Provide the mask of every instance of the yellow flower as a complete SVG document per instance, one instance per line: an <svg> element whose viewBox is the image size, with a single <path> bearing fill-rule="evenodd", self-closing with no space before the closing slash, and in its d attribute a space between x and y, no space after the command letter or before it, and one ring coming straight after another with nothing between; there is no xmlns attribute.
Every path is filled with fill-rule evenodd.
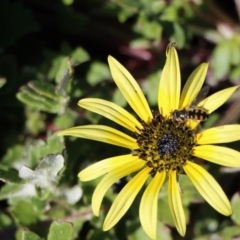
<svg viewBox="0 0 240 240"><path fill-rule="evenodd" d="M101 99L87 98L79 101L79 106L86 109L102 115L110 119L131 131L135 137L129 136L113 128L100 125L91 125L75 127L63 131L58 134L72 136L100 141L130 149L131 153L126 155L109 158L95 163L79 173L80 181L88 181L104 175L93 194L92 201L92 211L98 217L101 203L106 192L117 180L132 173L137 172L135 176L128 182L115 199L105 219L103 226L104 231L109 230L119 221L129 208L148 178L152 179L142 196L139 210L140 220L143 228L150 238L156 239L158 198L159 192L164 182L168 182L168 200L172 216L176 227L180 235L184 236L186 231L186 222L181 201L181 193L178 181L178 174L185 172L199 192L213 208L222 214L227 216L232 213L230 203L222 189L213 177L202 167L194 163L194 159L199 158L228 167L240 167L240 152L231 149L213 144L236 141L240 139L240 125L225 125L198 132L197 127L199 121L188 120L179 122L172 116L175 110L187 109L201 89L207 72L208 64L204 63L194 70L188 79L180 95L181 83L178 57L174 43L170 43L167 50L167 59L161 75L158 94L158 112L152 112L138 84L131 75L117 60L109 55L108 59L113 79L132 108L139 117L139 121L124 109L113 103ZM225 102L239 86L234 86L218 92L201 101L198 105L210 114Z"/></svg>

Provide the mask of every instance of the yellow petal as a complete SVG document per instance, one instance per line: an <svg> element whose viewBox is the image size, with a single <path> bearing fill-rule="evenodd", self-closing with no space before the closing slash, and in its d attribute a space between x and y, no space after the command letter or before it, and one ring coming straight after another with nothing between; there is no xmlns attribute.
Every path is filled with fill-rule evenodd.
<svg viewBox="0 0 240 240"><path fill-rule="evenodd" d="M145 162L139 159L135 160L137 161L127 163L127 164L119 166L118 168L113 170L103 177L99 184L97 186L92 197L92 207L93 213L97 216L99 216L99 212L102 201L104 196L107 191L116 181L125 176L140 169L144 166Z"/></svg>
<svg viewBox="0 0 240 240"><path fill-rule="evenodd" d="M180 76L180 70L178 56L175 48L173 42L168 45L167 53L167 57L166 62L161 75L159 87L158 98L158 104L160 113L164 116L169 116L170 113L176 109L178 109L180 96L181 81Z"/></svg>
<svg viewBox="0 0 240 240"><path fill-rule="evenodd" d="M180 102L179 109L182 109L190 105L196 97L201 89L205 79L207 73L208 67L208 63L203 63L195 69L189 77L182 91L181 98Z"/></svg>
<svg viewBox="0 0 240 240"><path fill-rule="evenodd" d="M200 166L194 163L187 161L187 162L183 168L186 173L199 192L210 205L215 209L222 214L227 216L231 214L232 214L231 206L229 201L219 184L216 181L209 173Z"/></svg>
<svg viewBox="0 0 240 240"><path fill-rule="evenodd" d="M186 231L186 222L180 194L178 185L176 177L176 171L171 170L169 172L168 194L168 200L171 213L176 227L178 231L181 236L184 236Z"/></svg>
<svg viewBox="0 0 240 240"><path fill-rule="evenodd" d="M214 94L213 94L204 100L199 103L198 106L206 110L207 110L208 114L212 113L214 111L229 99L229 98L236 90L239 86L234 86L220 91Z"/></svg>
<svg viewBox="0 0 240 240"><path fill-rule="evenodd" d="M106 231L113 227L122 217L130 207L136 196L142 187L149 175L149 168L144 168L128 182L118 195L114 201L107 215L103 225L103 230Z"/></svg>
<svg viewBox="0 0 240 240"><path fill-rule="evenodd" d="M151 181L144 193L141 200L139 212L140 220L143 228L148 235L151 239L156 239L157 218L157 214L158 210L157 208L158 202L158 197L160 189L161 188L166 176L166 171L159 173L158 172L155 176Z"/></svg>
<svg viewBox="0 0 240 240"><path fill-rule="evenodd" d="M225 147L210 145L201 145L203 146L198 146L194 148L193 155L199 158L205 159L206 160L223 166L232 167L240 167L240 152L237 151L229 148Z"/></svg>
<svg viewBox="0 0 240 240"><path fill-rule="evenodd" d="M131 114L121 107L111 102L105 100L94 98L87 98L79 101L78 104L79 106L88 110L99 114L109 119L114 121L124 127L132 131L133 132L139 132L138 128L139 129L142 129L142 126Z"/></svg>
<svg viewBox="0 0 240 240"><path fill-rule="evenodd" d="M138 144L137 144L135 139L113 128L107 126L97 125L84 125L86 126L82 126L70 128L62 131L57 134L60 136L72 136L89 139L103 142L123 147L125 148L134 149L138 148Z"/></svg>
<svg viewBox="0 0 240 240"><path fill-rule="evenodd" d="M146 122L150 121L153 118L152 113L141 89L135 80L132 76L117 60L110 56L109 55L108 60L112 76L115 82L127 101L132 108L140 118Z"/></svg>
<svg viewBox="0 0 240 240"><path fill-rule="evenodd" d="M197 134L197 143L201 145L202 144L211 144L224 143L231 142L235 141L240 140L240 125L238 124L233 124L231 125L225 125L212 128L209 129Z"/></svg>
<svg viewBox="0 0 240 240"><path fill-rule="evenodd" d="M122 166L122 165L126 165L131 164L131 163L136 161L137 162L139 161L139 157L137 156L132 156L132 154L126 154L128 155L124 155L110 158L105 159L93 164L81 171L78 175L81 181L89 181L99 177L100 176L104 175L106 173L110 172L110 171ZM144 162L145 161L140 160L140 161Z"/></svg>

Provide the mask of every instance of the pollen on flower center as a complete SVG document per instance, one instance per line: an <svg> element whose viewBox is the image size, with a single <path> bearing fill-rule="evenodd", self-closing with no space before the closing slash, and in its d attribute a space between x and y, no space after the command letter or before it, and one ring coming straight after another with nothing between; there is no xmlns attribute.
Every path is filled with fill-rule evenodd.
<svg viewBox="0 0 240 240"><path fill-rule="evenodd" d="M158 151L160 157L164 157L165 154L173 155L179 148L179 144L178 137L170 133L164 133L161 138L157 141Z"/></svg>
<svg viewBox="0 0 240 240"><path fill-rule="evenodd" d="M188 126L186 122L175 122L171 117L165 118L160 114L156 112L152 115L154 116L151 122L148 123L142 122L143 129L140 130L140 133L134 133L138 143L139 149L134 150L133 154L138 156L146 162L145 166L151 168L150 173L153 177L157 172L165 171L174 170L181 172L183 166L187 160L193 160L192 151L193 148L196 144L195 140L195 136L196 132Z"/></svg>

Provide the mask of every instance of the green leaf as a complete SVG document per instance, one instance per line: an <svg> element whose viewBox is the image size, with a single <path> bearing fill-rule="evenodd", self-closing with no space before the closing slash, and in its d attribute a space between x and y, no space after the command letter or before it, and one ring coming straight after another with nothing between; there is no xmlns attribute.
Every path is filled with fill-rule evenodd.
<svg viewBox="0 0 240 240"><path fill-rule="evenodd" d="M221 117L218 112L216 112L212 113L209 117L207 122L206 120L203 125L205 130L206 129L207 129L212 127L219 119Z"/></svg>
<svg viewBox="0 0 240 240"><path fill-rule="evenodd" d="M65 59L64 57L60 63L58 70L56 74L55 79L57 83L61 83L63 80L66 81L66 79L70 79L72 75L73 71L73 70L70 59L67 57L65 57ZM66 84L65 84L63 85L68 85Z"/></svg>
<svg viewBox="0 0 240 240"><path fill-rule="evenodd" d="M16 203L11 209L11 211L15 218L17 219L18 223L24 226L28 226L37 222L42 213L43 209L35 203L33 199L30 201L26 201L22 200Z"/></svg>
<svg viewBox="0 0 240 240"><path fill-rule="evenodd" d="M231 219L239 225L240 225L240 195L239 193L235 193L237 194L234 194L233 198L232 196L231 202L233 213L231 216Z"/></svg>
<svg viewBox="0 0 240 240"><path fill-rule="evenodd" d="M138 13L139 9L141 6L141 1L133 0L119 0L115 1L115 4L120 7L120 12L118 9L118 20L122 23L126 21L129 18L134 15Z"/></svg>
<svg viewBox="0 0 240 240"><path fill-rule="evenodd" d="M45 149L41 149L44 153L45 151L44 155L50 154L54 152L54 153L58 152L62 152L64 146L63 143L64 145L64 140L55 134L48 136L47 139L47 143L44 148Z"/></svg>
<svg viewBox="0 0 240 240"><path fill-rule="evenodd" d="M231 59L231 64L235 65L239 65L240 63L240 43L234 38L230 40L231 52L231 56L230 61Z"/></svg>
<svg viewBox="0 0 240 240"><path fill-rule="evenodd" d="M47 239L48 240L72 240L73 238L73 228L72 224L68 222L63 222L55 221L51 224L49 232Z"/></svg>
<svg viewBox="0 0 240 240"><path fill-rule="evenodd" d="M153 73L148 77L148 81L144 82L144 92L146 93L148 100L149 104L152 106L157 105L158 101L157 97L156 97L158 93L159 79L159 73Z"/></svg>
<svg viewBox="0 0 240 240"><path fill-rule="evenodd" d="M21 178L19 178L18 173L18 171L14 169L8 168L0 165L0 180L4 181L2 182L17 183L21 183L23 182Z"/></svg>
<svg viewBox="0 0 240 240"><path fill-rule="evenodd" d="M76 218L78 219L73 219L72 221L73 227L73 231L74 239L77 239L80 231L81 231L82 228L85 222L85 219L81 218Z"/></svg>
<svg viewBox="0 0 240 240"><path fill-rule="evenodd" d="M127 10L123 10L119 12L118 17L119 22L123 23L129 18L136 13L137 9L130 9L129 11Z"/></svg>
<svg viewBox="0 0 240 240"><path fill-rule="evenodd" d="M93 62L91 65L90 69L87 75L87 79L89 84L94 85L102 81L103 80L109 79L111 78L109 68L106 64L99 62Z"/></svg>
<svg viewBox="0 0 240 240"><path fill-rule="evenodd" d="M157 222L157 231L156 235L158 237L155 239L159 239L170 240L172 239L170 233L171 233L169 228L162 223L161 222ZM135 229L135 231L130 235L129 240L142 240L149 239L149 238L141 226L139 228ZM132 224L134 224L134 221L132 221ZM133 226L130 226L130 228L132 227L133 229Z"/></svg>
<svg viewBox="0 0 240 240"><path fill-rule="evenodd" d="M174 224L171 214L168 203L167 198L160 198L158 202L158 215L157 213L158 219L159 221L170 225L174 226Z"/></svg>
<svg viewBox="0 0 240 240"><path fill-rule="evenodd" d="M134 29L137 33L141 34L147 38L153 40L159 40L161 37L162 31L163 29L160 23L156 21L152 21L150 18L149 20L145 12L141 12L138 19L137 23L134 27Z"/></svg>
<svg viewBox="0 0 240 240"><path fill-rule="evenodd" d="M29 108L27 108L25 113L27 118L26 121L26 126L29 132L35 135L36 135L40 132L45 130L45 121L46 117L45 114L42 113L35 109Z"/></svg>
<svg viewBox="0 0 240 240"><path fill-rule="evenodd" d="M127 105L127 101L126 100L123 96L120 90L118 88L114 91L113 96L113 97L112 101L118 105L122 107L125 107Z"/></svg>
<svg viewBox="0 0 240 240"><path fill-rule="evenodd" d="M199 202L203 201L203 199L202 197L194 186L190 180L186 175L182 174L180 174L178 178L180 189L181 187L182 193L182 197L181 195L182 201L182 205L183 203L184 208L188 208L189 204L193 202ZM187 220L187 216L186 214L186 218Z"/></svg>
<svg viewBox="0 0 240 240"><path fill-rule="evenodd" d="M187 223L189 219L189 214L190 214L188 206L193 201L197 201L202 198L187 176L180 173L179 178L179 185L183 193L182 194L181 199ZM161 190L159 195L158 210L158 220L161 222L174 226L174 224L172 216L170 211L168 202L167 191L168 185L164 184Z"/></svg>
<svg viewBox="0 0 240 240"><path fill-rule="evenodd" d="M174 29L173 36L171 38L172 41L176 41L177 43L178 48L183 48L186 42L186 33L184 29L185 26L181 26L180 24L176 23L174 23L173 26L173 31Z"/></svg>
<svg viewBox="0 0 240 240"><path fill-rule="evenodd" d="M75 49L70 56L70 59L74 67L75 66L76 66L80 64L89 60L90 58L89 54L82 48L79 47Z"/></svg>
<svg viewBox="0 0 240 240"><path fill-rule="evenodd" d="M233 81L235 81L239 79L240 77L240 67L238 66L234 68L233 68L230 74L230 79Z"/></svg>
<svg viewBox="0 0 240 240"><path fill-rule="evenodd" d="M215 43L219 43L224 40L224 38L217 30L213 29L207 29L209 30L205 30L201 33L199 34L203 34L203 35L206 39L210 39L208 40Z"/></svg>
<svg viewBox="0 0 240 240"><path fill-rule="evenodd" d="M50 57L55 58L51 61L51 65L52 65L48 72L48 78L51 79L55 79L58 73L60 67L62 63L62 61L66 61L68 55L67 56L65 55L61 55L54 53L50 52L46 52L47 55L54 55ZM67 67L68 68L64 70L66 70L69 68ZM67 53L69 54L71 53Z"/></svg>
<svg viewBox="0 0 240 240"><path fill-rule="evenodd" d="M240 227L238 226L225 226L223 232L222 230L220 235L222 240L223 239L238 239L233 237L238 237L240 234Z"/></svg>
<svg viewBox="0 0 240 240"><path fill-rule="evenodd" d="M20 228L16 233L16 240L44 240L38 236L38 235L33 232L32 232L29 230Z"/></svg>
<svg viewBox="0 0 240 240"><path fill-rule="evenodd" d="M51 219L61 219L65 217L68 213L68 210L64 208L60 205L53 205L55 206L51 206L51 208L47 211L45 215Z"/></svg>
<svg viewBox="0 0 240 240"><path fill-rule="evenodd" d="M176 22L178 20L179 10L177 6L173 4L172 4L167 7L165 7L165 9L162 14L161 16L161 20L163 20L171 22Z"/></svg>
<svg viewBox="0 0 240 240"><path fill-rule="evenodd" d="M33 232L27 230L23 230L22 232L21 239L24 240L40 240L43 238L41 238L36 234Z"/></svg>
<svg viewBox="0 0 240 240"><path fill-rule="evenodd" d="M18 184L7 184L3 186L0 191L0 200L6 199L11 197L20 190L22 186Z"/></svg>
<svg viewBox="0 0 240 240"><path fill-rule="evenodd" d="M56 93L63 96L66 96L67 94L68 87L71 81L72 81L73 70L71 67L65 71L62 76L60 74L60 79L59 81L57 80L59 83L56 89ZM62 75L62 72L61 73Z"/></svg>
<svg viewBox="0 0 240 240"><path fill-rule="evenodd" d="M122 238L118 238L114 237L113 236L110 231L104 232L103 232L101 228L95 227L96 228L92 229L89 231L86 239L91 240L101 239L101 240L105 239L103 240L121 239ZM124 237L123 239L125 239Z"/></svg>
<svg viewBox="0 0 240 240"><path fill-rule="evenodd" d="M119 0L115 3L117 3L117 5L119 5L124 11L136 13L138 10L138 9L141 5L140 6L141 2L142 1L134 0Z"/></svg>
<svg viewBox="0 0 240 240"><path fill-rule="evenodd" d="M12 166L14 162L19 161L22 157L24 149L25 148L21 145L15 145L13 146L7 150L7 152L2 159L1 162L3 165Z"/></svg>
<svg viewBox="0 0 240 240"><path fill-rule="evenodd" d="M58 129L64 129L74 126L75 121L77 116L76 117L76 112L74 112L69 109L67 109L67 110L64 114L59 116L55 119L54 124Z"/></svg>
<svg viewBox="0 0 240 240"><path fill-rule="evenodd" d="M4 86L4 85L7 81L6 78L0 77L0 88Z"/></svg>
<svg viewBox="0 0 240 240"><path fill-rule="evenodd" d="M54 86L49 83L50 82L42 81L31 81L25 86L21 87L20 91L21 92L17 93L17 98L22 102L26 104L26 105L35 109L41 110L52 113L62 112L64 107L67 102L68 98L63 95L61 95L57 94L57 91Z"/></svg>
<svg viewBox="0 0 240 240"><path fill-rule="evenodd" d="M74 0L62 0L63 4L68 5L72 5L74 2Z"/></svg>
<svg viewBox="0 0 240 240"><path fill-rule="evenodd" d="M222 78L228 74L230 70L231 58L232 58L231 53L231 43L227 40L225 40L219 44L214 50L212 60L212 64L214 72L214 74L217 79L221 79Z"/></svg>
<svg viewBox="0 0 240 240"><path fill-rule="evenodd" d="M11 217L5 213L4 212L0 212L0 229L6 228L11 226L13 222Z"/></svg>
<svg viewBox="0 0 240 240"><path fill-rule="evenodd" d="M62 96L55 93L55 87L53 85L46 81L32 81L28 83L28 87L31 89L40 96L41 96L57 101L61 101L63 97Z"/></svg>
<svg viewBox="0 0 240 240"><path fill-rule="evenodd" d="M29 91L23 91L25 92L20 92L16 94L17 99L25 104L29 107L31 107L35 109L52 113L56 113L59 109L59 106L55 106L57 105L57 103L52 102L43 98L37 98L39 97L35 95L30 93Z"/></svg>
<svg viewBox="0 0 240 240"><path fill-rule="evenodd" d="M49 71L48 76L49 79L55 79L57 83L61 83L61 80L68 70L72 78L73 68L74 67L84 62L89 60L89 58L90 58L88 54L84 49L79 47L74 50L72 50L70 46L67 44L63 44L62 47L60 54L58 53L47 52L47 54L49 54L53 55L52 66Z"/></svg>

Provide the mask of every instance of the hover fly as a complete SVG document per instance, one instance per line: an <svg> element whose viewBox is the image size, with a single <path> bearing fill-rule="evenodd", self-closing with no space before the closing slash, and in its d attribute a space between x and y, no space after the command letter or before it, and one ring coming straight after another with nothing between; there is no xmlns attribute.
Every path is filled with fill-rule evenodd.
<svg viewBox="0 0 240 240"><path fill-rule="evenodd" d="M197 108L197 104L203 100L206 96L208 94L210 87L208 86L206 86L202 88L190 105L190 106L185 108L181 110L174 110L172 116L173 114L173 119L177 122L183 122L189 119L197 121L205 121L208 119L208 115L206 111L198 107Z"/></svg>

